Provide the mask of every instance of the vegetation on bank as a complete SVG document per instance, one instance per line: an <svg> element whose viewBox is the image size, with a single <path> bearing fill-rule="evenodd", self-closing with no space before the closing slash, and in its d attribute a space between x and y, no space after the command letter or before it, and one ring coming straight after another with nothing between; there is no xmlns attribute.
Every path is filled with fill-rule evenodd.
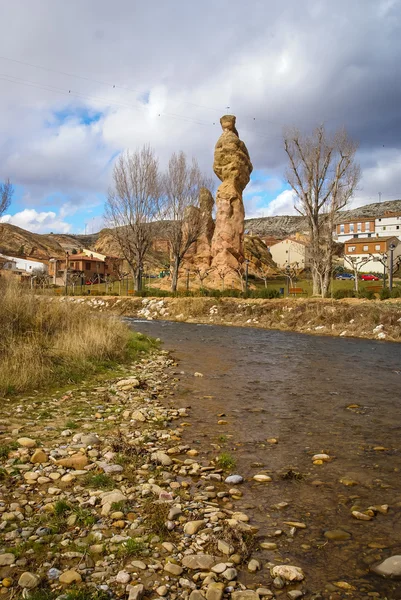
<svg viewBox="0 0 401 600"><path fill-rule="evenodd" d="M94 314L88 306L46 297L39 297L17 285L2 282L0 292L0 396L37 389L45 386L58 385L78 381L87 376L133 358L143 351L148 351L156 344L152 340L131 331L127 325L109 315Z"/></svg>

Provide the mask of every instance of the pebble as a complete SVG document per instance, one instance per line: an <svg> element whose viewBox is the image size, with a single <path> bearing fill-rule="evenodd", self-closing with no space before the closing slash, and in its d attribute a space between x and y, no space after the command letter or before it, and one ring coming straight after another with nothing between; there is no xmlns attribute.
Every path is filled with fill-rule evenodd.
<svg viewBox="0 0 401 600"><path fill-rule="evenodd" d="M131 580L131 576L128 572L124 571L120 571L117 573L116 580L119 583L126 584Z"/></svg>
<svg viewBox="0 0 401 600"><path fill-rule="evenodd" d="M2 553L4 554L0 554L0 567L7 566L14 564L15 560L15 555L12 553Z"/></svg>
<svg viewBox="0 0 401 600"><path fill-rule="evenodd" d="M73 583L78 583L82 581L82 578L80 574L76 571L72 569L66 571L61 574L59 578L59 582L63 584L69 585Z"/></svg>
<svg viewBox="0 0 401 600"><path fill-rule="evenodd" d="M271 570L271 577L279 577L286 581L302 581L304 578L304 574L301 568L295 566L285 565L276 565Z"/></svg>
<svg viewBox="0 0 401 600"><path fill-rule="evenodd" d="M253 479L258 482L271 482L272 480L273 479L269 476L265 474L257 474L253 476Z"/></svg>
<svg viewBox="0 0 401 600"><path fill-rule="evenodd" d="M164 567L164 571L165 571L175 576L179 576L183 572L183 568L179 565L175 564L171 562L167 562Z"/></svg>
<svg viewBox="0 0 401 600"><path fill-rule="evenodd" d="M184 529L184 533L191 535L195 534L205 525L205 521L203 520L199 520L195 521L191 521L185 524Z"/></svg>
<svg viewBox="0 0 401 600"><path fill-rule="evenodd" d="M36 588L39 584L40 583L40 579L37 575L30 572L23 572L19 578L18 583L19 586L25 589L32 589Z"/></svg>
<svg viewBox="0 0 401 600"><path fill-rule="evenodd" d="M230 475L225 479L225 483L230 484L236 485L242 483L244 480L242 476L238 475Z"/></svg>
<svg viewBox="0 0 401 600"><path fill-rule="evenodd" d="M373 517L370 515L354 510L353 512L352 510L352 516L356 519L361 520L368 521L372 520Z"/></svg>
<svg viewBox="0 0 401 600"><path fill-rule="evenodd" d="M384 577L401 577L401 555L395 555L386 559L380 563L370 568L375 573Z"/></svg>
<svg viewBox="0 0 401 600"><path fill-rule="evenodd" d="M34 448L36 445L36 441L28 437L22 437L17 439L17 441L20 446L27 448Z"/></svg>

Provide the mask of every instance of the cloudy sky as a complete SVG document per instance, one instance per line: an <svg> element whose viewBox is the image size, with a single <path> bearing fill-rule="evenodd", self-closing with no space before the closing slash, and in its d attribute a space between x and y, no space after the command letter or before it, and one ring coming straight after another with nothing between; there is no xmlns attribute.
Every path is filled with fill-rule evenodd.
<svg viewBox="0 0 401 600"><path fill-rule="evenodd" d="M217 0L146 0L0 0L3 29L0 42L0 179L10 177L17 191L5 220L37 232L91 232L101 228L104 201L114 160L122 150L152 144L163 168L172 152L181 150L196 157L204 170L212 174L213 149L220 132L219 117L228 112L236 115L240 136L247 144L255 170L245 195L247 217L293 213L293 200L284 180L286 161L282 146L282 128L293 124L307 131L323 121L330 130L344 125L360 145L358 156L363 174L354 205L378 201L379 191L383 201L401 197L401 0Z"/></svg>

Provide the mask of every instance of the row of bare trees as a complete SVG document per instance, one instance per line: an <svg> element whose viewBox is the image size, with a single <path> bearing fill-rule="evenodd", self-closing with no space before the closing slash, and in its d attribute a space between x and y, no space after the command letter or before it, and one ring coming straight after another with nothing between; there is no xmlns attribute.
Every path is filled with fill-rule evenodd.
<svg viewBox="0 0 401 600"><path fill-rule="evenodd" d="M211 187L211 180L202 173L195 159L189 161L183 152L171 155L166 172L160 172L158 160L151 146L145 146L138 151L121 154L113 169L113 182L108 194L105 211L106 220L121 252L129 267L134 280L134 290L141 290L145 259L151 248L154 239L161 236L168 242L171 261L172 281L172 291L177 289L179 268L185 255L202 234L202 222L199 208L199 195L201 187Z"/></svg>

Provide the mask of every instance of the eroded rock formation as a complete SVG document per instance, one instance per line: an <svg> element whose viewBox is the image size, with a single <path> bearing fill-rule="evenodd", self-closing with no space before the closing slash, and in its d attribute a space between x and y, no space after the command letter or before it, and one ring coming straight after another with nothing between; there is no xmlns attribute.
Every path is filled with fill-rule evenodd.
<svg viewBox="0 0 401 600"><path fill-rule="evenodd" d="M201 187L199 197L199 207L191 206L187 208L183 223L183 227L184 237L188 235L188 223L192 221L194 224L191 228L196 230L199 223L201 234L185 255L184 266L187 267L193 266L202 269L206 269L211 266L212 256L211 245L215 226L212 214L214 203L214 199L210 191L206 187Z"/></svg>
<svg viewBox="0 0 401 600"><path fill-rule="evenodd" d="M215 229L212 242L212 254L213 258L212 265L218 269L224 268L237 269L244 259L244 207L242 197L242 193L249 181L253 168L246 145L240 140L235 126L236 118L232 115L225 115L220 120L223 131L215 147L214 162L214 172L222 182L217 191L216 200L217 211Z"/></svg>

